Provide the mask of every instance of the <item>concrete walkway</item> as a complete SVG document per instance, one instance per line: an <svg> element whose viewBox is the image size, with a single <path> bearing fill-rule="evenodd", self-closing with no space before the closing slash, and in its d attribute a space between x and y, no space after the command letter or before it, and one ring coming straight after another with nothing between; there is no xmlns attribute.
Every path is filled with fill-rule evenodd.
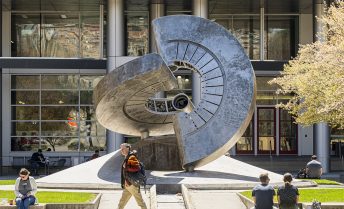
<svg viewBox="0 0 344 209"><path fill-rule="evenodd" d="M98 209L113 209L117 208L117 206L121 197L122 191L114 191L110 192L107 192L102 194L102 195ZM132 197L129 201L125 208L126 209L139 209L139 206L137 206L135 199ZM142 190L142 193L143 197L148 209L150 208L149 194L147 191L146 195Z"/></svg>
<svg viewBox="0 0 344 209"><path fill-rule="evenodd" d="M198 209L209 209L213 208L230 209L246 209L246 207L242 202L236 193L238 191L230 190L205 190L207 191L201 190L189 190L189 193L191 201L193 208Z"/></svg>

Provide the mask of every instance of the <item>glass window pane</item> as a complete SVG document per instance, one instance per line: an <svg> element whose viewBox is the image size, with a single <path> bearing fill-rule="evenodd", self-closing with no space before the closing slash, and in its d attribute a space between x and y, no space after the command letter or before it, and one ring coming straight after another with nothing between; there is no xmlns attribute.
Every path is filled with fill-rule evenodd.
<svg viewBox="0 0 344 209"><path fill-rule="evenodd" d="M237 143L236 146L237 151L240 152L246 152L253 153L254 146L253 145L253 132L254 134L253 128L254 126L253 119L252 119L249 125L244 133Z"/></svg>
<svg viewBox="0 0 344 209"><path fill-rule="evenodd" d="M69 104L78 104L79 102L79 93L78 91L74 91L70 90L68 91L42 91L42 104L58 104L62 105Z"/></svg>
<svg viewBox="0 0 344 209"><path fill-rule="evenodd" d="M224 17L214 16L213 20L227 29L231 33L235 36L245 50L246 53L250 59L259 60L259 54L260 32L259 16L222 16Z"/></svg>
<svg viewBox="0 0 344 209"><path fill-rule="evenodd" d="M106 138L104 137L81 137L80 140L80 151L91 151L96 150L105 151L106 149Z"/></svg>
<svg viewBox="0 0 344 209"><path fill-rule="evenodd" d="M126 16L127 28L127 55L130 56L141 56L148 53L149 48L148 46L149 42L148 40L149 36L148 19L148 13L146 13L128 12Z"/></svg>
<svg viewBox="0 0 344 209"><path fill-rule="evenodd" d="M38 120L39 118L39 107L35 106L13 106L12 109L12 120Z"/></svg>
<svg viewBox="0 0 344 209"><path fill-rule="evenodd" d="M77 137L61 137L57 136L55 137L42 137L42 143L41 148L44 149L51 148L53 152L54 151L64 152L73 151L78 151L78 147L79 141Z"/></svg>
<svg viewBox="0 0 344 209"><path fill-rule="evenodd" d="M11 140L11 151L30 151L37 150L39 147L39 138L37 137L30 137L23 136L19 137L12 137Z"/></svg>
<svg viewBox="0 0 344 209"><path fill-rule="evenodd" d="M12 75L11 78L11 89L40 89L40 76L38 75L18 75L16 76Z"/></svg>
<svg viewBox="0 0 344 209"><path fill-rule="evenodd" d="M78 126L72 126L74 125L70 123L75 121L65 121L63 122L41 122L41 135L44 136L77 136L78 134Z"/></svg>
<svg viewBox="0 0 344 209"><path fill-rule="evenodd" d="M276 92L263 92L257 91L256 104L259 105L273 105L277 104L277 99L276 99L277 97L275 93Z"/></svg>
<svg viewBox="0 0 344 209"><path fill-rule="evenodd" d="M167 15L179 15L183 14L188 15L192 15L192 1L178 0L167 0L165 4L166 12Z"/></svg>
<svg viewBox="0 0 344 209"><path fill-rule="evenodd" d="M80 91L80 104L93 104L93 91Z"/></svg>
<svg viewBox="0 0 344 209"><path fill-rule="evenodd" d="M78 120L79 112L77 111L78 107L72 106L42 106L42 117L41 115L42 120L72 120L70 121Z"/></svg>
<svg viewBox="0 0 344 209"><path fill-rule="evenodd" d="M268 81L272 80L275 77L256 77L257 90L258 89L260 91L276 91L278 87L277 83L272 85L268 84Z"/></svg>
<svg viewBox="0 0 344 209"><path fill-rule="evenodd" d="M12 51L11 55L14 57L39 57L41 48L40 43L40 14L13 14L11 19L12 27L12 46L11 44Z"/></svg>
<svg viewBox="0 0 344 209"><path fill-rule="evenodd" d="M82 121L85 120L93 120L97 119L95 117L95 111L93 106L81 106L80 109L80 116Z"/></svg>
<svg viewBox="0 0 344 209"><path fill-rule="evenodd" d="M81 75L80 78L80 89L94 89L98 83L104 76L94 76L90 75L84 76L86 75Z"/></svg>
<svg viewBox="0 0 344 209"><path fill-rule="evenodd" d="M77 75L42 75L42 89L77 89L79 84L79 76Z"/></svg>
<svg viewBox="0 0 344 209"><path fill-rule="evenodd" d="M41 46L42 51L41 54L42 57L79 57L79 39L80 35L79 26L79 19L78 14L69 13L63 17L59 14L45 14L41 16L43 21L42 25Z"/></svg>
<svg viewBox="0 0 344 209"><path fill-rule="evenodd" d="M23 105L28 104L39 104L39 91L12 91L11 94L11 104L19 104Z"/></svg>
<svg viewBox="0 0 344 209"><path fill-rule="evenodd" d="M209 16L220 14L255 14L259 13L259 2L261 1L247 0L235 0L225 1L209 0L209 5L208 9L209 13Z"/></svg>
<svg viewBox="0 0 344 209"><path fill-rule="evenodd" d="M105 136L106 132L106 130L101 124L96 121L80 121L80 135L83 136Z"/></svg>
<svg viewBox="0 0 344 209"><path fill-rule="evenodd" d="M298 39L297 35L298 31L298 17L294 16L267 16L265 21L266 26L265 37L265 58L268 60L289 60L291 57L295 57L296 51L296 47L298 44Z"/></svg>
<svg viewBox="0 0 344 209"><path fill-rule="evenodd" d="M271 149L272 153L275 149L275 144L274 146L275 141L274 137L259 137L258 142L258 150L261 151L270 151Z"/></svg>
<svg viewBox="0 0 344 209"><path fill-rule="evenodd" d="M82 13L81 16L81 57L88 58L96 58L98 59L100 55L100 47L99 43L100 39L100 31L99 22L100 24L99 16L99 12L97 13L93 13L87 12L89 13Z"/></svg>
<svg viewBox="0 0 344 209"><path fill-rule="evenodd" d="M31 122L12 122L11 131L11 135L14 136L36 136L39 131L39 122L37 121L33 121Z"/></svg>
<svg viewBox="0 0 344 209"><path fill-rule="evenodd" d="M297 141L295 137L280 137L280 147L281 151L286 151L290 152L298 150L297 149Z"/></svg>
<svg viewBox="0 0 344 209"><path fill-rule="evenodd" d="M274 115L275 109L259 109L258 116L260 121L274 121Z"/></svg>

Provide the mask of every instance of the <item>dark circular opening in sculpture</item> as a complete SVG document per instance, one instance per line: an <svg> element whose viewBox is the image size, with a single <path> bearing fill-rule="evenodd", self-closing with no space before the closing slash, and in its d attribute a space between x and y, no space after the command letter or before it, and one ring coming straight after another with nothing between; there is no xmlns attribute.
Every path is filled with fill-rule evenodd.
<svg viewBox="0 0 344 209"><path fill-rule="evenodd" d="M179 94L181 95L178 95L174 98L173 103L174 108L178 110L181 110L188 106L189 102L189 100L187 96L183 94Z"/></svg>

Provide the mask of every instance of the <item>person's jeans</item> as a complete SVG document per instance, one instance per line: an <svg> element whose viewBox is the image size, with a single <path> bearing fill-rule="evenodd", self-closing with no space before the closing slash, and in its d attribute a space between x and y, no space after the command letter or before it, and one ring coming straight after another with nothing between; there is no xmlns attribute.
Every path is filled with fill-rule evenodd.
<svg viewBox="0 0 344 209"><path fill-rule="evenodd" d="M29 209L30 204L31 205L34 205L35 203L36 198L34 196L30 196L23 199L21 198L16 198L16 204L18 209Z"/></svg>
<svg viewBox="0 0 344 209"><path fill-rule="evenodd" d="M141 209L147 209L146 205L142 197L142 195L139 191L139 188L134 186L135 185L130 185L132 186L126 186L123 191L122 196L120 200L118 205L118 209L123 209L131 197L131 196L135 196L134 197L138 205Z"/></svg>

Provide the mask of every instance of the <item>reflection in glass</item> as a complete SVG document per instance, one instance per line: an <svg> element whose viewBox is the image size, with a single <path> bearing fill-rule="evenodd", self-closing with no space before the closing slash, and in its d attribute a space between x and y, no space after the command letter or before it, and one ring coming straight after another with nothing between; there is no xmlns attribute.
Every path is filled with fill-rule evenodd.
<svg viewBox="0 0 344 209"><path fill-rule="evenodd" d="M267 152L271 152L269 151L274 152L275 150L275 141L274 137L259 137L258 142L258 150L260 151Z"/></svg>
<svg viewBox="0 0 344 209"><path fill-rule="evenodd" d="M11 78L11 89L40 89L40 76L38 75L12 75Z"/></svg>
<svg viewBox="0 0 344 209"><path fill-rule="evenodd" d="M41 92L42 96L42 100L41 103L44 104L53 104L57 105L72 104L78 104L79 102L79 93L78 91L74 91L70 90L68 91L43 91Z"/></svg>
<svg viewBox="0 0 344 209"><path fill-rule="evenodd" d="M81 16L81 57L88 58L99 58L100 54L99 42L100 40L100 31L99 22L100 24L99 16L99 12L97 13L92 13L88 12L86 13L82 13Z"/></svg>
<svg viewBox="0 0 344 209"><path fill-rule="evenodd" d="M79 114L79 113L77 110L78 107L76 106L42 106L41 110L42 114L42 117L41 115L42 120L78 120Z"/></svg>
<svg viewBox="0 0 344 209"><path fill-rule="evenodd" d="M42 51L41 53L43 57L79 57L79 39L80 35L79 24L79 18L78 14L69 13L65 18L61 18L61 14L46 14L42 15L43 22L41 26L42 31L41 38L41 47Z"/></svg>
<svg viewBox="0 0 344 209"><path fill-rule="evenodd" d="M70 125L70 122L72 121L54 122L43 122L42 120L41 125L41 135L44 136L77 136L79 131L78 126L74 126Z"/></svg>
<svg viewBox="0 0 344 209"><path fill-rule="evenodd" d="M77 75L42 75L42 89L77 89L79 84L79 76Z"/></svg>
<svg viewBox="0 0 344 209"><path fill-rule="evenodd" d="M36 136L39 131L39 122L37 121L33 121L31 122L12 122L11 125L11 135L14 136L21 136L25 134L25 135L32 136Z"/></svg>
<svg viewBox="0 0 344 209"><path fill-rule="evenodd" d="M12 91L11 94L11 104L24 105L28 105L37 104L35 105L39 104L39 91Z"/></svg>
<svg viewBox="0 0 344 209"><path fill-rule="evenodd" d="M253 129L254 125L253 120L254 122L253 117L249 125L244 133L237 143L236 146L237 151L243 153L253 153L254 149L253 144L254 131Z"/></svg>
<svg viewBox="0 0 344 209"><path fill-rule="evenodd" d="M39 107L37 106L14 106L10 109L12 109L12 119L15 120L39 120Z"/></svg>
<svg viewBox="0 0 344 209"><path fill-rule="evenodd" d="M276 135L275 124L275 108L259 108L257 109L258 123L258 128L257 126L258 134L258 150L261 152L269 152L274 153L275 151L275 139Z"/></svg>
<svg viewBox="0 0 344 209"><path fill-rule="evenodd" d="M221 25L227 29L236 37L245 50L250 59L259 60L259 54L260 32L259 16L229 16L231 17L225 16L215 16L210 18L215 20L215 22Z"/></svg>
<svg viewBox="0 0 344 209"><path fill-rule="evenodd" d="M51 148L53 152L54 151L59 151L63 152L70 151L78 151L78 149L79 141L77 137L64 137L56 136L54 137L42 137L42 142L41 146L43 150L44 149Z"/></svg>
<svg viewBox="0 0 344 209"><path fill-rule="evenodd" d="M280 109L280 149L281 153L285 152L286 153L292 153L296 154L297 150L297 126L294 122L294 120L290 114L285 110Z"/></svg>
<svg viewBox="0 0 344 209"><path fill-rule="evenodd" d="M94 87L102 76L94 75L89 76L85 75L80 76L75 75L45 75L27 76L23 75L15 76L11 76L12 88L32 89L33 88L38 90L16 91L12 89L11 96L12 105L11 130L11 151L26 151L37 150L37 148L45 149L49 148L55 151L78 151L79 145L79 140L83 140L80 151L88 151L97 149L101 150L105 150L105 136L106 130L96 120L92 103L92 95ZM83 89L79 90L79 82ZM38 106L31 106L35 104Z"/></svg>
<svg viewBox="0 0 344 209"><path fill-rule="evenodd" d="M93 91L80 91L80 104L93 104Z"/></svg>
<svg viewBox="0 0 344 209"><path fill-rule="evenodd" d="M41 32L40 23L40 14L13 14L11 20L13 29L11 34L13 43L12 44L12 51L11 55L15 57L35 57L40 56L40 52L41 48L40 43L40 30Z"/></svg>
<svg viewBox="0 0 344 209"><path fill-rule="evenodd" d="M19 137L11 137L11 151L26 151L37 150L39 146L39 138L37 137L29 137L25 135Z"/></svg>
<svg viewBox="0 0 344 209"><path fill-rule="evenodd" d="M104 76L100 76L86 75L81 75L80 78L80 89L93 89Z"/></svg>
<svg viewBox="0 0 344 209"><path fill-rule="evenodd" d="M80 140L80 151L91 151L96 150L105 151L106 149L106 138L104 137L81 137Z"/></svg>
<svg viewBox="0 0 344 209"><path fill-rule="evenodd" d="M265 58L268 60L288 60L292 57L295 57L296 51L296 47L298 44L298 16L266 16L265 23L266 27L265 34Z"/></svg>
<svg viewBox="0 0 344 209"><path fill-rule="evenodd" d="M127 55L130 56L141 56L148 53L149 38L148 17L148 13L147 13L128 12L125 17L126 18L127 26L127 37Z"/></svg>

